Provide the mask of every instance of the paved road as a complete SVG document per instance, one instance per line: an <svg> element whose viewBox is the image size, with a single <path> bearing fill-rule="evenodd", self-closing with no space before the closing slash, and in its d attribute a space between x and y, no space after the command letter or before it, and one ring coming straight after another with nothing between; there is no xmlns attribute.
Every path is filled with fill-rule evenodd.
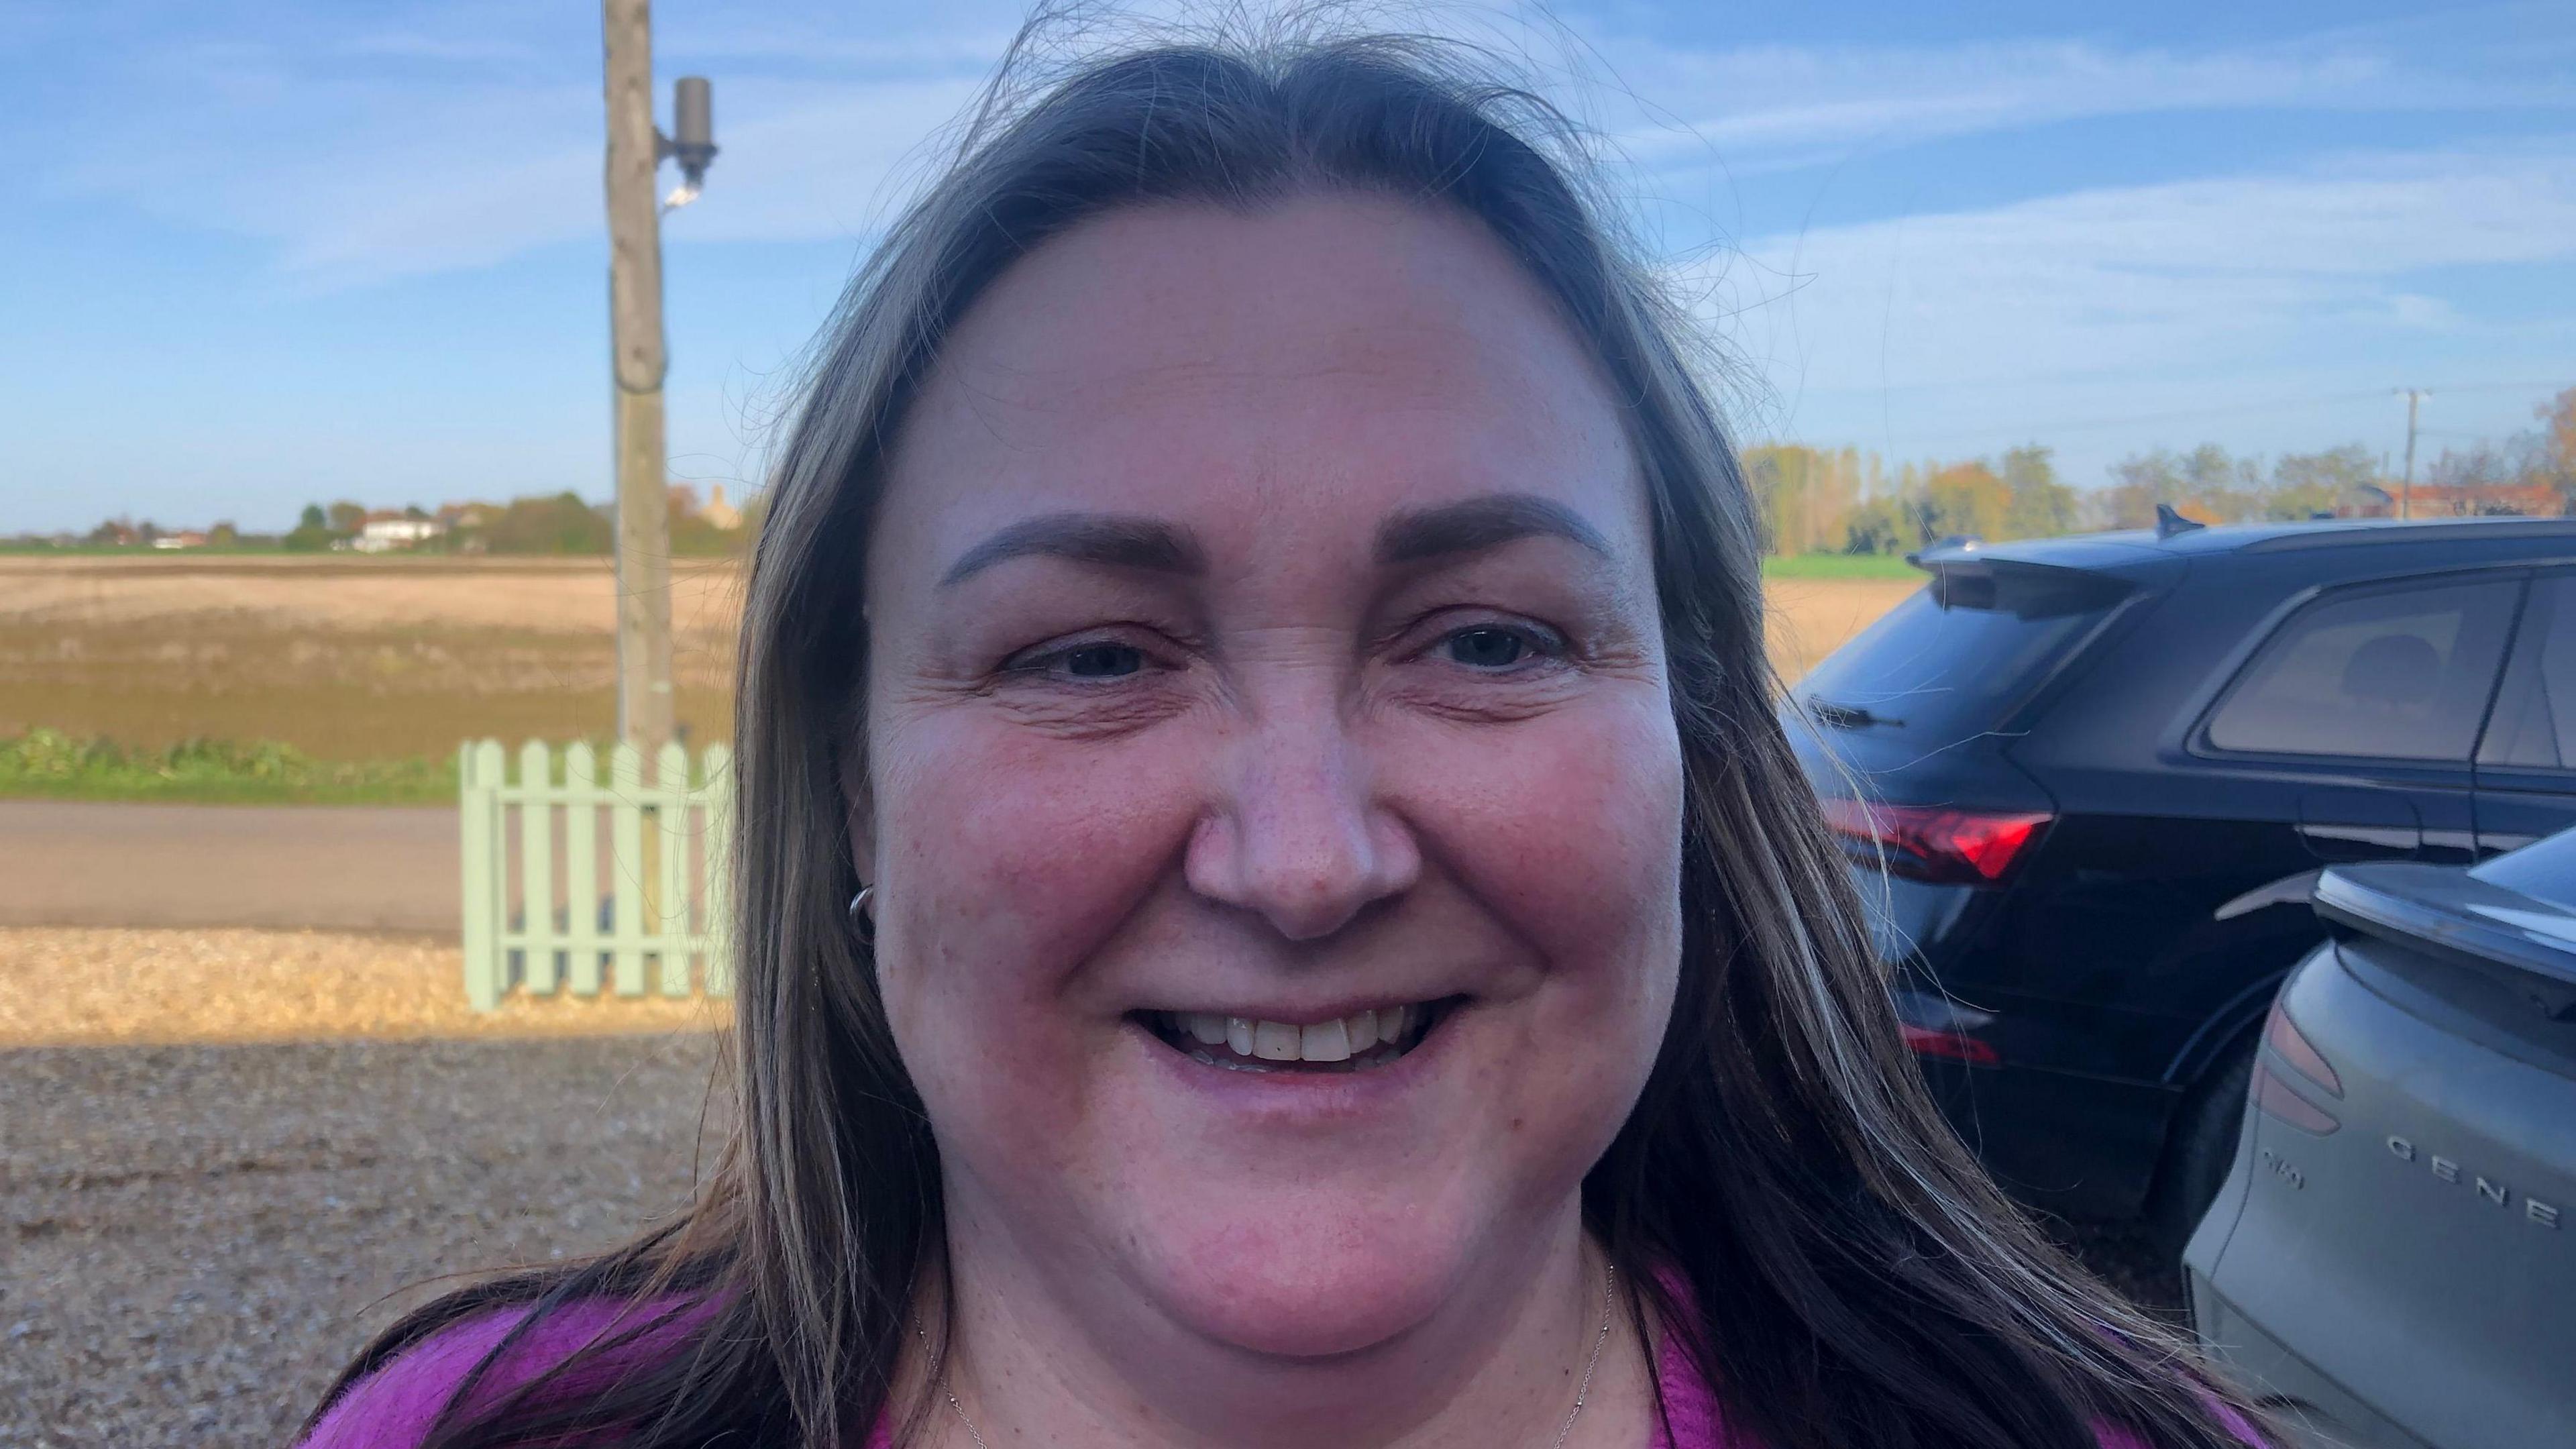
<svg viewBox="0 0 2576 1449"><path fill-rule="evenodd" d="M460 915L458 823L453 807L389 808L222 806L0 801L0 925L301 927L456 933Z"/></svg>

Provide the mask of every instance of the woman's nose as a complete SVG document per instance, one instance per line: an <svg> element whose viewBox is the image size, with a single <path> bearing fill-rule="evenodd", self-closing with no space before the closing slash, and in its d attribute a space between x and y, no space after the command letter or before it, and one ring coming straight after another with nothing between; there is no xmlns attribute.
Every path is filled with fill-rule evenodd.
<svg viewBox="0 0 2576 1449"><path fill-rule="evenodd" d="M1407 824L1375 799L1369 762L1336 723L1303 722L1254 731L1233 751L1212 807L1191 835L1185 866L1189 886L1204 896L1260 915L1289 940L1307 940L1332 935L1374 902L1398 895L1413 885L1421 868L1420 852Z"/></svg>

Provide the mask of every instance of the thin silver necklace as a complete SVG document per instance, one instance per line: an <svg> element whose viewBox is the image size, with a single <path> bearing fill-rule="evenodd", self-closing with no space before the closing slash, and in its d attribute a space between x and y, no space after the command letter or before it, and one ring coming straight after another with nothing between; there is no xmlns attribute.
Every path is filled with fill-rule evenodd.
<svg viewBox="0 0 2576 1449"><path fill-rule="evenodd" d="M1605 1263L1602 1319L1579 1382L1574 1401L1549 1449L1563 1449L1587 1402L1589 1389L1613 1326L1615 1295L1615 1265ZM990 1448L953 1390L945 1365L944 1350L933 1358L930 1366L946 1402L978 1449ZM926 1354L931 1351L923 1322L916 1316L915 1332Z"/></svg>

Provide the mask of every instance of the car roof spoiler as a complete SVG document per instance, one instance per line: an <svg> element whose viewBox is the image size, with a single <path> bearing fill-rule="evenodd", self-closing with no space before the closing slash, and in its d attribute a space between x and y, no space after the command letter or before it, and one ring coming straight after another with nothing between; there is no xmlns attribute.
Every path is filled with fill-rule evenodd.
<svg viewBox="0 0 2576 1449"><path fill-rule="evenodd" d="M1964 561L1977 555L1984 547L1984 540L1979 536L1949 535L1920 550L1904 554L1904 561L1910 566L1929 572L1935 571L1939 565Z"/></svg>

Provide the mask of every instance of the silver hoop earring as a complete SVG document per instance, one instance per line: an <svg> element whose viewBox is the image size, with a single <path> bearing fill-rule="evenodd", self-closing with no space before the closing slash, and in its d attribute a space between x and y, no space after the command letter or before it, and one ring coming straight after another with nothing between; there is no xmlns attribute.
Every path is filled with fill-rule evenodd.
<svg viewBox="0 0 2576 1449"><path fill-rule="evenodd" d="M874 885L865 885L851 899L847 908L850 919L862 942L872 945L874 938L874 923L866 911L874 896Z"/></svg>

